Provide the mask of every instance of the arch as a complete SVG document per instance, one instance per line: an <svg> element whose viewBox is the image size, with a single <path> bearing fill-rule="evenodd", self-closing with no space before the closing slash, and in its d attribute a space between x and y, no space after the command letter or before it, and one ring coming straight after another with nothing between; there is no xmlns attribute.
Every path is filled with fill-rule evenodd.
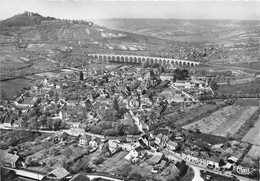
<svg viewBox="0 0 260 181"><path fill-rule="evenodd" d="M139 56L138 61L138 63L141 63L141 58Z"/></svg>
<svg viewBox="0 0 260 181"><path fill-rule="evenodd" d="M112 57L110 56L108 56L108 61L111 61L112 59Z"/></svg>
<svg viewBox="0 0 260 181"><path fill-rule="evenodd" d="M130 61L132 64L133 60L133 57L130 57Z"/></svg>
<svg viewBox="0 0 260 181"><path fill-rule="evenodd" d="M175 64L174 60L170 60L170 64L175 65Z"/></svg>
<svg viewBox="0 0 260 181"><path fill-rule="evenodd" d="M121 62L124 62L124 58L125 57L121 56Z"/></svg>
<svg viewBox="0 0 260 181"><path fill-rule="evenodd" d="M194 63L191 63L191 67L194 67Z"/></svg>
<svg viewBox="0 0 260 181"><path fill-rule="evenodd" d="M163 65L166 65L166 60L164 58L163 63Z"/></svg>
<svg viewBox="0 0 260 181"><path fill-rule="evenodd" d="M102 56L100 54L99 59L100 60L102 60Z"/></svg>
<svg viewBox="0 0 260 181"><path fill-rule="evenodd" d="M158 63L158 60L156 59L153 61L156 63Z"/></svg>
<svg viewBox="0 0 260 181"><path fill-rule="evenodd" d="M190 64L191 63L187 62L187 66L190 66Z"/></svg>
<svg viewBox="0 0 260 181"><path fill-rule="evenodd" d="M168 59L166 64L169 65L170 65L170 59L169 61Z"/></svg>
<svg viewBox="0 0 260 181"><path fill-rule="evenodd" d="M116 61L120 62L120 56L117 56L117 57Z"/></svg>
<svg viewBox="0 0 260 181"><path fill-rule="evenodd" d="M134 57L134 62L137 63L137 59L138 58Z"/></svg>
<svg viewBox="0 0 260 181"><path fill-rule="evenodd" d="M105 54L103 57L104 62L105 61L107 61L107 56Z"/></svg>
<svg viewBox="0 0 260 181"><path fill-rule="evenodd" d="M186 62L184 62L183 61L182 66L186 66Z"/></svg>
<svg viewBox="0 0 260 181"><path fill-rule="evenodd" d="M175 61L175 65L179 65L179 62L177 61Z"/></svg>
<svg viewBox="0 0 260 181"><path fill-rule="evenodd" d="M112 56L112 61L115 61L116 57L115 59L115 56Z"/></svg>
<svg viewBox="0 0 260 181"><path fill-rule="evenodd" d="M98 55L95 55L94 58L98 58Z"/></svg>
<svg viewBox="0 0 260 181"><path fill-rule="evenodd" d="M142 58L142 62L143 62L147 59L144 58Z"/></svg>
<svg viewBox="0 0 260 181"><path fill-rule="evenodd" d="M178 63L179 66L183 66L182 62L180 60Z"/></svg>
<svg viewBox="0 0 260 181"><path fill-rule="evenodd" d="M154 63L154 59L150 59L149 63L150 61L150 65L153 65Z"/></svg>
<svg viewBox="0 0 260 181"><path fill-rule="evenodd" d="M159 64L162 65L162 59L159 59Z"/></svg>
<svg viewBox="0 0 260 181"><path fill-rule="evenodd" d="M125 57L125 62L128 62L128 57Z"/></svg>

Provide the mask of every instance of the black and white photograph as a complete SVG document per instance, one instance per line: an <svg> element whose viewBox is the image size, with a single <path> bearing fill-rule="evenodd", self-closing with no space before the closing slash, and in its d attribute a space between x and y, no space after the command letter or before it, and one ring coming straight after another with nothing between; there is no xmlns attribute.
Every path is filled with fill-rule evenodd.
<svg viewBox="0 0 260 181"><path fill-rule="evenodd" d="M260 0L158 0L27 0L0 0L0 181L260 181Z"/></svg>

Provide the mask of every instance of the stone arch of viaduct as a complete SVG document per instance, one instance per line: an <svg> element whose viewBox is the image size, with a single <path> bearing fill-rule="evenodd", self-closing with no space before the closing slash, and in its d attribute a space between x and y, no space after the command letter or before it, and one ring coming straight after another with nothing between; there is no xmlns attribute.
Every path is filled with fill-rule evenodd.
<svg viewBox="0 0 260 181"><path fill-rule="evenodd" d="M90 54L87 56L90 56L92 58L96 58L103 61L108 61L121 62L137 63L141 63L147 60L148 60L150 65L157 63L165 65L170 64L182 66L188 66L192 67L197 65L201 63L199 62L192 61L173 59L168 58L152 57L139 56L131 55L119 55L101 54Z"/></svg>

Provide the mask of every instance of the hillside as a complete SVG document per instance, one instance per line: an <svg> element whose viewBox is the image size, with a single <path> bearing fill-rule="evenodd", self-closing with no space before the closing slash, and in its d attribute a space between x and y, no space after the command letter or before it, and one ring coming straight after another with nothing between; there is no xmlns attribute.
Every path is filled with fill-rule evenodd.
<svg viewBox="0 0 260 181"><path fill-rule="evenodd" d="M260 21L252 21L218 20L193 20L171 19L102 19L96 22L98 24L109 28L114 29L140 34L151 36L159 38L170 39L176 41L203 42L217 43L234 42L238 42L244 40L252 39L258 41L260 38Z"/></svg>
<svg viewBox="0 0 260 181"><path fill-rule="evenodd" d="M0 29L13 27L20 26L31 26L40 24L43 21L53 21L57 19L53 17L44 17L40 15L37 13L28 12L24 12L24 13L16 15L7 19L1 21L0 24Z"/></svg>

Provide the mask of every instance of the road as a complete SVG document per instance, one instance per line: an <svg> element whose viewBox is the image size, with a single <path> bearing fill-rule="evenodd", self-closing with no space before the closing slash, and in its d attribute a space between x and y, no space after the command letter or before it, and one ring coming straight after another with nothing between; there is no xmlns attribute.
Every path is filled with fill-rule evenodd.
<svg viewBox="0 0 260 181"><path fill-rule="evenodd" d="M161 152L163 153L169 158L176 161L180 161L185 160L187 165L189 165L194 171L195 176L194 177L192 181L203 181L203 180L200 175L200 170L204 170L215 173L220 175L227 176L229 175L224 174L220 173L222 172L216 172L212 170L196 164L184 159L171 150L166 149ZM243 177L236 175L232 174L230 175L235 176L241 181L255 181L255 180ZM62 131L41 131L39 132L48 133L53 133L64 132ZM4 126L4 124L0 124L0 129L11 129ZM85 133L85 134L89 134L91 136L100 136L100 138L104 138L102 136L89 133ZM76 136L73 134L69 131L66 131L68 134Z"/></svg>
<svg viewBox="0 0 260 181"><path fill-rule="evenodd" d="M179 156L174 152L170 150L166 149L168 150L164 150L163 153L169 158L174 160L179 161L185 160L187 165L191 167L194 171L194 177L192 181L201 181L205 180L201 178L200 174L200 170L203 170L211 172L216 174L221 175L228 177L234 176L238 178L241 181L257 181L255 180L243 177L237 175L231 174L231 176L226 175L228 174L223 174L220 172L216 172L212 170L196 164L188 161Z"/></svg>

